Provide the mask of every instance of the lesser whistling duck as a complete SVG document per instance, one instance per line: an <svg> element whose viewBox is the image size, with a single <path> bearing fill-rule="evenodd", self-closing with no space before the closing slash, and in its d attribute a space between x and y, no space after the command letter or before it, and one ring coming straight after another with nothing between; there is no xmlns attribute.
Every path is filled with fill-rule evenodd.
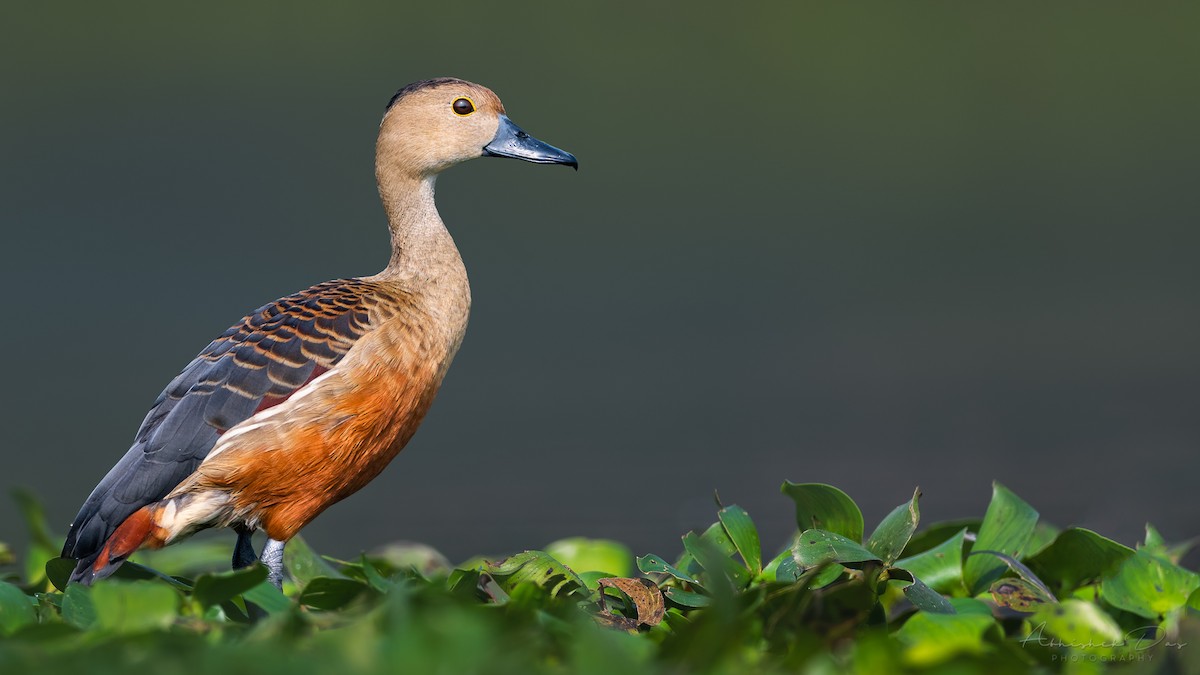
<svg viewBox="0 0 1200 675"><path fill-rule="evenodd" d="M376 148L376 178L390 227L392 252L387 268L375 276L327 281L256 309L207 346L161 393L138 430L132 447L95 488L71 524L62 555L78 561L70 580L87 585L111 574L139 547L162 547L207 527L231 527L239 534L232 561L236 569L254 563L250 535L259 528L269 537L261 557L275 586L282 584L283 545L326 508L351 494L376 477L412 437L430 405L464 336L471 295L462 259L434 204L434 183L439 172L474 157L495 156L578 167L575 156L533 138L510 121L499 98L488 88L458 79L442 78L409 84L392 97L382 120Z"/></svg>

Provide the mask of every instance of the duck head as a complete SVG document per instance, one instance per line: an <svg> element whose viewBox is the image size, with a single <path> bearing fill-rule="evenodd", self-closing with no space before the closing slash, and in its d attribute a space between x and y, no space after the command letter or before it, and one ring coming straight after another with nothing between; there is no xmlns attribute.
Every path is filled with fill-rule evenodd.
<svg viewBox="0 0 1200 675"><path fill-rule="evenodd" d="M377 163L397 168L414 177L428 177L458 163L482 156L507 157L542 164L562 164L578 168L578 162L573 155L530 136L508 118L501 100L486 87L455 78L441 78L409 84L391 99L382 121L377 147Z"/></svg>

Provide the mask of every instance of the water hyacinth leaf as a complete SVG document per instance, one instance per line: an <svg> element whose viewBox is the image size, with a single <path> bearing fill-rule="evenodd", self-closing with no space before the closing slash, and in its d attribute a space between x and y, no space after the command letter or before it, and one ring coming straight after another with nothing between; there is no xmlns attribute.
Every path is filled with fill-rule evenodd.
<svg viewBox="0 0 1200 675"><path fill-rule="evenodd" d="M1031 640L1039 644L1048 644L1051 638L1056 638L1058 642L1091 654L1108 655L1114 652L1114 648L1125 640L1125 633L1112 617L1095 604L1075 599L1068 599L1058 604L1049 604L1041 606L1030 620L1032 632L1022 639L1022 645Z"/></svg>
<svg viewBox="0 0 1200 675"><path fill-rule="evenodd" d="M1031 539L1038 517L1038 512L998 482L993 485L993 495L972 550L990 550L1019 559ZM1003 561L991 556L972 555L965 561L963 577L970 594L975 595L987 588L1004 573L1006 565Z"/></svg>
<svg viewBox="0 0 1200 675"><path fill-rule="evenodd" d="M1020 578L1036 588L1038 592L1053 602L1057 602L1057 598L1045 583L1025 565L1013 557L998 551L988 550L972 550L969 556L991 556L1003 562L1011 570L1017 573Z"/></svg>
<svg viewBox="0 0 1200 675"><path fill-rule="evenodd" d="M727 533L724 526L719 521L710 525L704 532L701 537L707 544L716 549L726 556L731 557L737 553L737 547Z"/></svg>
<svg viewBox="0 0 1200 675"><path fill-rule="evenodd" d="M760 539L756 527L746 511L737 505L732 505L722 508L718 513L718 517L726 532L752 574L758 575L762 570L762 559Z"/></svg>
<svg viewBox="0 0 1200 675"><path fill-rule="evenodd" d="M259 565L253 565L244 569L227 572L204 574L195 579L192 594L192 598L205 608L220 604L248 591L266 580L268 573L266 567Z"/></svg>
<svg viewBox="0 0 1200 675"><path fill-rule="evenodd" d="M801 531L817 529L836 533L855 542L862 542L864 523L861 511L852 499L846 493L831 485L816 483L799 484L786 481L780 490L795 502L797 526Z"/></svg>
<svg viewBox="0 0 1200 675"><path fill-rule="evenodd" d="M782 583L793 583L797 581L803 572L800 567L791 551L788 551L786 557L781 560L775 571L775 580Z"/></svg>
<svg viewBox="0 0 1200 675"><path fill-rule="evenodd" d="M1022 554L1022 558L1030 558L1043 550L1054 541L1061 532L1061 529L1051 524L1043 522L1039 522L1035 525L1033 533Z"/></svg>
<svg viewBox="0 0 1200 675"><path fill-rule="evenodd" d="M32 543L43 549L51 550L60 549L59 538L50 532L44 510L39 502L32 492L22 488L16 488L11 493L17 504Z"/></svg>
<svg viewBox="0 0 1200 675"><path fill-rule="evenodd" d="M1125 559L1134 553L1132 549L1084 528L1070 528L1060 533L1052 543L1026 561L1026 565L1046 583L1060 589L1073 588L1085 582L1109 575L1115 571Z"/></svg>
<svg viewBox="0 0 1200 675"><path fill-rule="evenodd" d="M993 617L992 608L986 603L980 600L973 598L948 598L947 600L954 608L957 614L972 614L984 616Z"/></svg>
<svg viewBox="0 0 1200 675"><path fill-rule="evenodd" d="M37 618L32 596L27 596L19 587L0 580L0 635L9 635L24 626L35 622Z"/></svg>
<svg viewBox="0 0 1200 675"><path fill-rule="evenodd" d="M811 589L818 589L826 587L840 579L846 571L845 568L838 564L830 564L823 567L816 567L805 570L797 579L797 583L807 578L807 587Z"/></svg>
<svg viewBox="0 0 1200 675"><path fill-rule="evenodd" d="M998 606L1006 607L1015 611L1029 613L1037 611L1043 604L1055 602L1053 597L1045 594L1042 589L1022 578L1004 578L993 583L989 590L992 597Z"/></svg>
<svg viewBox="0 0 1200 675"><path fill-rule="evenodd" d="M597 581L600 587L617 589L630 598L636 608L638 624L649 626L655 626L662 622L665 612L665 606L662 594L654 583L646 579L622 578L605 578Z"/></svg>
<svg viewBox="0 0 1200 675"><path fill-rule="evenodd" d="M665 597L673 603L685 607L692 608L705 607L711 605L711 599L707 596L693 592L685 591L675 587L669 587L662 590Z"/></svg>
<svg viewBox="0 0 1200 675"><path fill-rule="evenodd" d="M866 548L888 564L892 564L901 554L915 531L919 520L918 500L921 494L917 487L910 501L897 507L884 518L867 541Z"/></svg>
<svg viewBox="0 0 1200 675"><path fill-rule="evenodd" d="M189 540L182 543L158 549L141 549L130 558L133 562L169 575L197 575L207 572L228 571L230 560L230 543L223 539Z"/></svg>
<svg viewBox="0 0 1200 675"><path fill-rule="evenodd" d="M786 560L791 559L791 546L790 545L769 561L763 568L758 577L758 580L767 581L773 581L777 580L777 571L780 564Z"/></svg>
<svg viewBox="0 0 1200 675"><path fill-rule="evenodd" d="M582 537L573 537L555 541L545 547L546 553L566 566L579 573L586 572L605 572L614 577L626 577L633 572L633 556L629 549L618 542L602 539L590 539Z"/></svg>
<svg viewBox="0 0 1200 675"><path fill-rule="evenodd" d="M637 558L637 566L640 571L647 574L663 573L668 574L679 580L694 584L698 583L696 579L664 561L661 557L651 554Z"/></svg>
<svg viewBox="0 0 1200 675"><path fill-rule="evenodd" d="M343 578L318 577L311 580L305 586L298 599L299 604L320 610L336 610L346 606L370 590L366 584L355 580Z"/></svg>
<svg viewBox="0 0 1200 675"><path fill-rule="evenodd" d="M90 629L96 621L96 612L91 597L90 588L77 584L71 584L64 593L61 608L62 619L67 623L82 630Z"/></svg>
<svg viewBox="0 0 1200 675"><path fill-rule="evenodd" d="M330 578L336 578L344 576L336 569L314 551L300 535L289 540L284 552L284 565L297 586L304 587L312 580L319 577Z"/></svg>
<svg viewBox="0 0 1200 675"><path fill-rule="evenodd" d="M1139 548L1145 548L1151 550L1151 552L1165 552L1166 548L1166 544L1165 540L1157 529L1149 521L1145 526L1145 537L1143 543Z"/></svg>
<svg viewBox="0 0 1200 675"><path fill-rule="evenodd" d="M962 564L964 540L966 531L964 527L943 543L914 556L897 560L893 565L908 571L914 576L920 579L932 589L941 593L952 593L965 590L962 584Z"/></svg>
<svg viewBox="0 0 1200 675"><path fill-rule="evenodd" d="M750 575L746 569L732 559L732 551L713 542L712 538L697 536L694 532L690 532L682 538L685 550L693 557L704 572L704 587L711 592L720 592L731 591L736 587L741 587L749 583Z"/></svg>
<svg viewBox="0 0 1200 675"><path fill-rule="evenodd" d="M954 606L943 596L930 588L918 578L914 577L911 584L903 588L903 592L906 597L914 606L923 611L942 614L952 614L956 613Z"/></svg>
<svg viewBox="0 0 1200 675"><path fill-rule="evenodd" d="M158 583L124 582L110 579L104 583L98 584L91 589L91 599L95 612L97 629L124 634L141 633L162 630L172 625L178 615L180 594L170 586Z"/></svg>
<svg viewBox="0 0 1200 675"><path fill-rule="evenodd" d="M1200 539L1193 538L1175 545L1169 545L1156 528L1148 522L1145 527L1145 541L1137 547L1146 549L1153 554L1164 557L1177 565L1182 559L1196 544Z"/></svg>
<svg viewBox="0 0 1200 675"><path fill-rule="evenodd" d="M837 533L814 529L803 532L797 539L793 552L797 562L805 568L832 563L853 563L871 561L880 561L879 557L859 544Z"/></svg>
<svg viewBox="0 0 1200 675"><path fill-rule="evenodd" d="M381 592L386 592L394 585L392 581L386 577L374 561L364 555L360 557L359 568L362 572L364 580L375 590Z"/></svg>
<svg viewBox="0 0 1200 675"><path fill-rule="evenodd" d="M996 624L991 616L964 613L948 614L918 612L908 619L895 635L906 646L904 659L914 666L929 666L938 664L961 654L982 654L989 648L983 638L983 633Z"/></svg>
<svg viewBox="0 0 1200 675"><path fill-rule="evenodd" d="M292 601L270 582L264 581L243 594L243 599L248 603L252 603L269 614L276 614L288 610L292 605Z"/></svg>
<svg viewBox="0 0 1200 675"><path fill-rule="evenodd" d="M612 576L606 572L598 571L588 571L584 572L579 572L578 575L584 583L587 589L593 591L597 590L599 587L598 581L605 578L609 578Z"/></svg>
<svg viewBox="0 0 1200 675"><path fill-rule="evenodd" d="M46 562L45 570L46 576L53 586L63 592L67 589L70 576L78 561L68 558L56 557Z"/></svg>
<svg viewBox="0 0 1200 675"><path fill-rule="evenodd" d="M1200 586L1200 575L1184 569L1165 559L1154 555L1146 549L1140 549L1121 564L1117 571L1102 581L1101 592L1105 601L1114 606L1146 618L1155 619L1187 605L1190 597Z"/></svg>
<svg viewBox="0 0 1200 675"><path fill-rule="evenodd" d="M370 556L377 568L394 571L412 571L428 579L445 577L452 571L453 567L447 558L433 547L415 542L399 541L384 545L371 551Z"/></svg>
<svg viewBox="0 0 1200 675"><path fill-rule="evenodd" d="M943 544L957 532L964 529L969 532L978 532L982 521L978 519L959 519L950 521L944 521L928 525L914 534L902 555L905 558L913 557Z"/></svg>
<svg viewBox="0 0 1200 675"><path fill-rule="evenodd" d="M561 593L587 595L586 584L576 573L543 551L525 551L488 566L486 570L501 586L506 591L510 591L517 586L527 582L550 591L551 596L556 596Z"/></svg>

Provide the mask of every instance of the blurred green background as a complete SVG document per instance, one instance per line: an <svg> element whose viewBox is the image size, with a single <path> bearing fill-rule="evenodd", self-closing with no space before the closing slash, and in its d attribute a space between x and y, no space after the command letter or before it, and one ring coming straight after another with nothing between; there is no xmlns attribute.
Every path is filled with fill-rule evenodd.
<svg viewBox="0 0 1200 675"><path fill-rule="evenodd" d="M387 235L373 180L373 143L384 104L398 87L418 79L451 74L492 86L523 128L581 158L580 172L488 159L453 169L439 181L439 205L469 267L475 303L467 340L423 429L387 473L304 531L317 550L345 557L394 539L424 540L454 558L534 547L567 535L620 538L638 552L666 552L682 531L711 522L711 491L750 510L772 546L792 529L791 505L777 490L782 479L831 482L851 493L874 522L921 484L927 520L982 513L993 477L1041 507L1047 521L1088 526L1132 543L1148 518L1174 540L1200 534L1194 491L1200 463L1200 277L1198 273L1200 5L1105 3L428 3L82 4L6 2L0 10L0 209L5 297L2 486L35 488L62 532L91 487L122 454L156 393L214 336L260 303L329 278L375 273L387 262ZM12 503L0 502L0 540L24 541Z"/></svg>

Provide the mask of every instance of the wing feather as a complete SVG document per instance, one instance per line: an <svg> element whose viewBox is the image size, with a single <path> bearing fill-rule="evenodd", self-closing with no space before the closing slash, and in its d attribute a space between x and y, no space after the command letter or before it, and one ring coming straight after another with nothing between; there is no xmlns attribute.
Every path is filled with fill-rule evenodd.
<svg viewBox="0 0 1200 675"><path fill-rule="evenodd" d="M120 523L142 506L160 500L199 466L221 434L260 411L284 401L311 380L336 365L362 335L387 311L388 292L372 282L360 279L343 279L322 283L259 308L234 325L206 347L159 395L137 432L132 446L95 488L72 523L62 555L80 560L95 556Z"/></svg>

